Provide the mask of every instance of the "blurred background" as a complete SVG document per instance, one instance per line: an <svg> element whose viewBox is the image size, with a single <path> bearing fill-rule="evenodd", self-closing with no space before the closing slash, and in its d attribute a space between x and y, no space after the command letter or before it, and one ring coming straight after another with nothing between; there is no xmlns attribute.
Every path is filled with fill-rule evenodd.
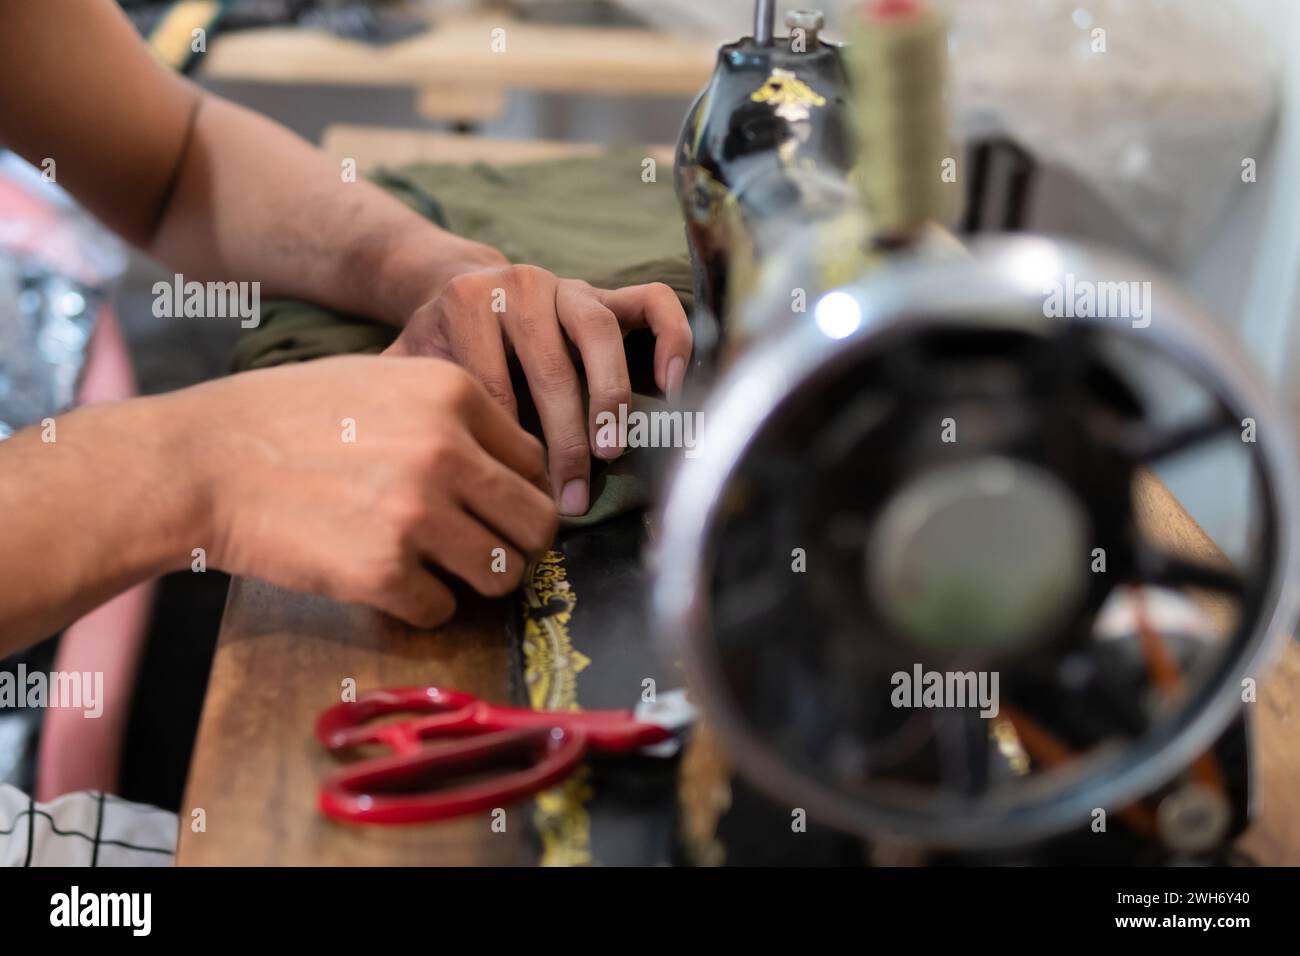
<svg viewBox="0 0 1300 956"><path fill-rule="evenodd" d="M1283 172L1300 168L1300 4L1288 0L951 0L951 123L966 157L980 143L1001 143L1015 169L1032 169L1032 183L1002 225L1091 239L1153 261L1190 290L1236 336L1293 412L1300 408L1297 281L1300 277L1300 181ZM753 10L749 0L230 0L120 1L160 57L212 91L270 116L367 174L384 164L455 159L464 137L489 137L504 158L530 140L529 156L566 152L562 144L668 146L675 141L688 106L711 72L718 45L750 33ZM48 403L62 407L76 400L81 357L99 308L111 308L135 390L150 394L227 374L239 324L153 317L151 286L170 274L74 217L51 186L10 158L0 159L0 175L68 214L59 216L78 243L98 250L76 275L75 299L61 286L30 302L58 303L72 374L49 384ZM141 598L144 648L121 766L122 795L173 808L178 805L227 581L213 573L175 575ZM1232 473L1185 475L1173 468L1163 476L1212 537L1229 547L1242 518L1225 488L1238 479ZM0 778L33 788L38 716L0 718ZM848 0L822 0L827 39L844 35L854 4ZM15 241L13 196L0 210L0 248ZM56 650L48 643L30 658L48 665ZM30 276L14 287L31 292Z"/></svg>

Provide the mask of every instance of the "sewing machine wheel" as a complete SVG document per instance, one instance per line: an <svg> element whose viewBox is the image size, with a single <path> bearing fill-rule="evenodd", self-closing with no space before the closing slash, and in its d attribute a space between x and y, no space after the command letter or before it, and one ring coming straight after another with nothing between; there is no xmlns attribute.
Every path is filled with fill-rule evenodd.
<svg viewBox="0 0 1300 956"><path fill-rule="evenodd" d="M906 263L822 296L807 314L733 365L704 409L698 457L686 460L671 482L657 548L653 603L657 631L684 657L693 694L721 733L741 771L781 800L850 831L968 847L1014 844L1092 823L1103 808L1136 830L1161 826L1149 808L1124 809L1198 761L1213 790L1213 759L1202 757L1241 705L1244 679L1259 677L1262 653L1293 626L1297 507L1288 430L1219 333L1159 280L1150 284L1146 313L1138 318L1049 318L1046 291L1143 279L1146 268L1038 238L1004 238L978 246L969 260ZM1239 490L1243 532L1221 565L1183 557L1143 526L1141 503L1155 486L1147 468L1173 464L1185 475L1209 468L1227 497Z"/></svg>

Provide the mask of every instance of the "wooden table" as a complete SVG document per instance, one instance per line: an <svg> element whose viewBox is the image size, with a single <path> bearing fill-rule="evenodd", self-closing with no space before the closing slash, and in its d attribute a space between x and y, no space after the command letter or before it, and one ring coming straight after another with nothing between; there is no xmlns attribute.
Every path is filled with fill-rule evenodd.
<svg viewBox="0 0 1300 956"><path fill-rule="evenodd" d="M336 764L309 733L319 712L340 699L344 680L352 679L359 690L404 684L441 683L502 703L512 696L504 604L480 602L464 606L453 623L435 633L420 632L370 611L278 589L254 580L236 579L230 591L182 809L178 863L185 865L531 864L536 858L525 819L508 817L505 833L490 832L484 817L417 828L344 827L324 820L314 809L317 784ZM1300 865L1300 647L1287 640L1278 666L1262 681L1254 718L1257 795L1256 822L1241 843L1260 863ZM1139 506L1147 534L1160 546L1208 561L1223 560L1216 547L1162 484L1150 479L1138 487ZM557 144L508 144L427 134L399 134L405 159L523 161L565 153ZM379 160L356 130L335 132L331 147ZM196 833L191 824L194 810L202 809L205 829Z"/></svg>
<svg viewBox="0 0 1300 956"><path fill-rule="evenodd" d="M695 95L709 78L716 55L716 45L645 29L556 25L518 21L504 14L496 15L447 16L427 32L389 45L376 46L297 28L266 28L217 35L201 62L198 74L205 79L290 84L410 87L418 91L418 111L428 118L468 121L488 119L501 113L510 89L637 96Z"/></svg>

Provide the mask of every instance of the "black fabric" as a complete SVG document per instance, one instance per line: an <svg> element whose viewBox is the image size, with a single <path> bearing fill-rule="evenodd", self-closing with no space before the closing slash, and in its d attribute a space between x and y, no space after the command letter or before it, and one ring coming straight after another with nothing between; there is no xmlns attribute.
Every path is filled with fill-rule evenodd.
<svg viewBox="0 0 1300 956"><path fill-rule="evenodd" d="M135 693L128 719L120 773L120 793L126 799L179 812L187 778L230 580L228 576L215 570L197 574L186 570L159 578L151 623L142 652Z"/></svg>

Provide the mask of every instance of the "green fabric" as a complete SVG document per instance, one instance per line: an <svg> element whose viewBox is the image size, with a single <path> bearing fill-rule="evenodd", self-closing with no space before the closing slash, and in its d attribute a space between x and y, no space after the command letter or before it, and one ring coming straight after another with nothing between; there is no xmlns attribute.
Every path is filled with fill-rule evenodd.
<svg viewBox="0 0 1300 956"><path fill-rule="evenodd" d="M415 164L378 173L375 182L441 227L500 249L512 262L537 264L561 276L580 278L605 289L659 280L673 287L689 313L692 303L692 284L680 214L669 177L650 183L642 182L642 154L619 149L602 156L496 167L485 164ZM339 354L380 352L396 338L396 329L362 318L337 314L298 300L270 299L263 301L260 326L246 331L236 346L232 364L237 372Z"/></svg>
<svg viewBox="0 0 1300 956"><path fill-rule="evenodd" d="M642 153L624 149L601 156L505 166L420 163L378 173L376 183L443 228L500 249L512 262L535 264L562 276L583 279L597 287L608 288L662 281L673 288L689 315L693 303L691 275L682 224L670 177L647 183L642 180ZM359 317L339 314L299 300L267 299L262 304L260 326L242 333L231 363L236 372L343 354L382 352L398 335L396 328ZM609 466L593 458L591 507L585 516L564 519L565 526L588 526L644 504L644 491L629 452ZM536 434L541 434L525 394L520 394L521 421ZM633 408L656 400L637 394Z"/></svg>
<svg viewBox="0 0 1300 956"><path fill-rule="evenodd" d="M588 511L582 516L562 516L562 526L566 528L586 527L597 524L648 504L646 485L641 472L645 456L657 454L661 449L652 447L628 451L610 463L593 457L591 461L591 481ZM649 413L670 410L668 405L663 399L643 394L633 393L629 411ZM522 426L535 435L541 436L540 422L534 406L521 395L520 420Z"/></svg>
<svg viewBox="0 0 1300 956"><path fill-rule="evenodd" d="M468 165L416 164L379 174L376 181L440 225L456 234L492 245L513 262L528 262L564 276L582 277L607 275L632 265L668 258L686 259L685 237L670 175L651 183L642 182L642 153L620 149L602 156L495 167L482 163Z"/></svg>

